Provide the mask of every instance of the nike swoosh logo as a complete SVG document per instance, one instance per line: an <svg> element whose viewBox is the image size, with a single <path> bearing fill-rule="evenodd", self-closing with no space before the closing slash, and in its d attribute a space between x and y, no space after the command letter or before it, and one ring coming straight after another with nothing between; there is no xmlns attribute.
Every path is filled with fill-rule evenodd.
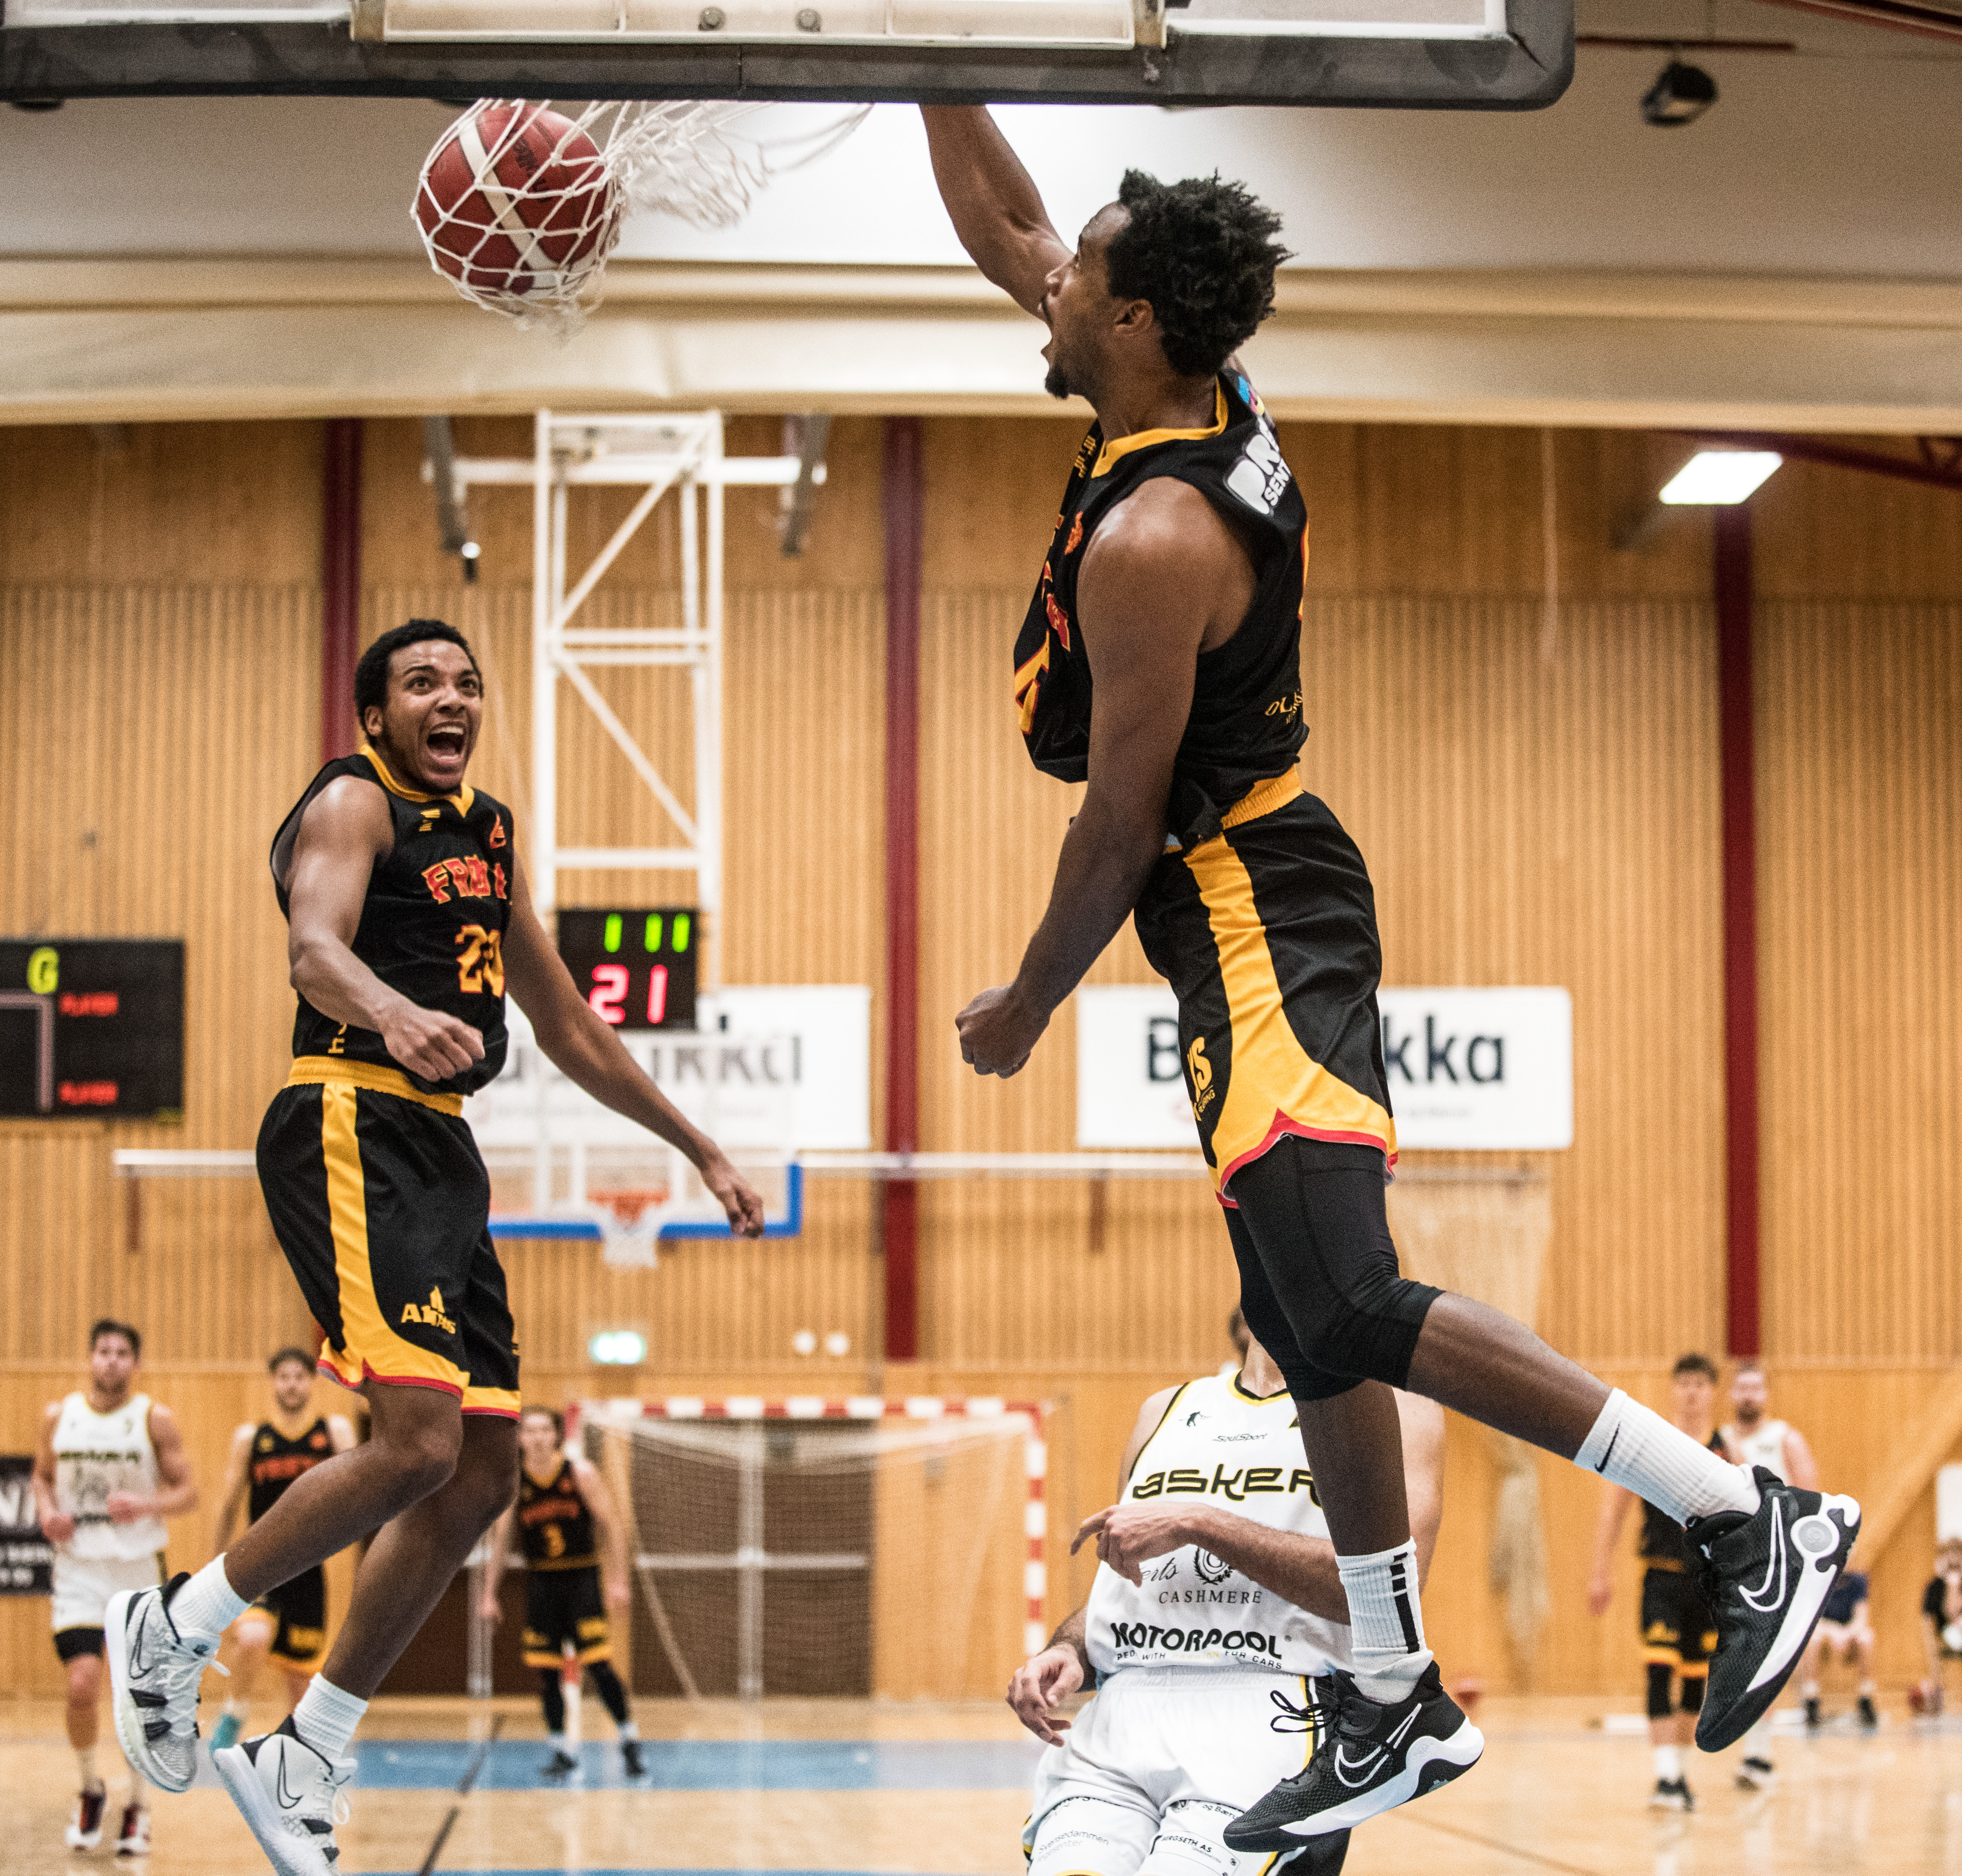
<svg viewBox="0 0 1962 1876"><path fill-rule="evenodd" d="M1772 1555L1763 1582L1755 1590L1740 1589L1740 1598L1747 1606L1761 1612L1781 1606L1785 1600L1788 1560L1782 1508L1775 1503L1772 1507Z"/></svg>
<svg viewBox="0 0 1962 1876"><path fill-rule="evenodd" d="M1597 1474L1605 1474L1605 1467L1610 1459L1615 1446L1618 1440L1620 1428L1618 1425L1611 1437L1610 1444L1596 1469Z"/></svg>
<svg viewBox="0 0 1962 1876"><path fill-rule="evenodd" d="M1382 1749L1376 1750L1360 1762L1350 1762L1347 1758L1345 1748L1338 1747L1335 1756L1335 1767L1338 1778L1345 1786L1353 1789L1360 1788L1385 1755ZM1353 1769L1359 1775L1353 1779L1348 1775Z"/></svg>
<svg viewBox="0 0 1962 1876"><path fill-rule="evenodd" d="M277 1801L283 1809L291 1810L302 1801L301 1795L292 1794L286 1786L284 1777L286 1753L283 1750L280 1753L276 1771L276 1795Z"/></svg>
<svg viewBox="0 0 1962 1876"><path fill-rule="evenodd" d="M144 1659L142 1651L143 1639L148 1625L142 1614L139 1614L135 1625L135 1632L130 1642L129 1660L130 1673L134 1676L141 1676L150 1672L152 1664Z"/></svg>

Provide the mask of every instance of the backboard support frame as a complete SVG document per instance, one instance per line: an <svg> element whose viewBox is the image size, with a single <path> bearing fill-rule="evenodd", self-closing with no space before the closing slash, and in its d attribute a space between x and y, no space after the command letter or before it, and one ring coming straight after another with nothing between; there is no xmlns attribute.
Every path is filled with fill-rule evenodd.
<svg viewBox="0 0 1962 1876"><path fill-rule="evenodd" d="M1546 107L1565 92L1574 68L1573 0L1505 0L1506 37L1449 39L1182 32L1171 18L1162 47L1067 48L949 43L931 46L808 43L491 43L357 41L344 24L320 22L5 27L0 11L0 100L125 96L353 96L414 97L465 104L486 96L727 99L761 101L1216 104L1517 110Z"/></svg>

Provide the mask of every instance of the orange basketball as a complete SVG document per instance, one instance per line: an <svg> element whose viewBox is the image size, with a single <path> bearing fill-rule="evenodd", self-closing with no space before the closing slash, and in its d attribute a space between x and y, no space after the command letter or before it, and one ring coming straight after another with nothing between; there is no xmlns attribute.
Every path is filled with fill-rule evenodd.
<svg viewBox="0 0 1962 1876"><path fill-rule="evenodd" d="M609 251L618 228L619 193L593 139L570 120L541 105L516 102L488 104L468 111L446 132L425 168L414 210L436 265L469 289L521 295L558 286L567 271L576 273Z"/></svg>

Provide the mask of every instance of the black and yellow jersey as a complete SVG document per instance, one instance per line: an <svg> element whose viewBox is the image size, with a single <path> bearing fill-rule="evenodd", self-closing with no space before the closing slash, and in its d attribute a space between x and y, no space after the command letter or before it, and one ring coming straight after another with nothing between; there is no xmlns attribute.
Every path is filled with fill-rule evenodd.
<svg viewBox="0 0 1962 1876"><path fill-rule="evenodd" d="M1638 1541L1638 1553L1647 1568L1668 1571L1687 1571L1693 1561L1684 1528L1670 1516L1644 1500L1641 1503L1643 1517ZM1708 1449L1721 1458L1728 1457L1721 1433L1713 1433L1706 1443Z"/></svg>
<svg viewBox="0 0 1962 1876"><path fill-rule="evenodd" d="M295 1479L334 1456L331 1431L325 1417L319 1417L299 1436L289 1440L271 1421L261 1423L254 1430L248 1473L248 1521L255 1522L265 1515Z"/></svg>
<svg viewBox="0 0 1962 1876"><path fill-rule="evenodd" d="M410 1072L388 1053L379 1034L337 1022L299 999L292 1040L295 1057L335 1057L398 1070L423 1091L465 1095L486 1085L501 1071L507 1049L501 944L509 919L513 852L511 811L484 793L465 786L453 795L432 796L401 785L371 749L325 764L281 825L272 847L271 864L282 913L289 915L288 882L302 816L315 797L334 780L351 775L382 790L392 813L394 845L375 863L351 950L383 983L420 1006L455 1016L480 1031L484 1057L461 1073L435 1083Z"/></svg>
<svg viewBox="0 0 1962 1876"><path fill-rule="evenodd" d="M523 1555L532 1571L563 1571L594 1567L598 1562L596 1532L591 1512L577 1488L570 1460L565 1459L549 1482L540 1486L521 1465L516 1507L516 1516Z"/></svg>
<svg viewBox="0 0 1962 1876"><path fill-rule="evenodd" d="M1187 847L1219 833L1222 815L1258 782L1289 772L1307 733L1302 710L1299 647L1308 523L1305 502L1281 455L1272 423L1246 378L1229 369L1216 382L1216 422L1203 430L1158 430L1106 441L1095 424L1084 440L1066 489L1051 547L1015 646L1015 693L1026 745L1037 768L1066 781L1087 779L1092 696L1091 670L1077 625L1076 583L1088 542L1104 515L1149 479L1171 476L1198 489L1222 516L1250 554L1255 581L1252 603L1231 638L1198 656L1194 692L1185 733L1175 756L1168 830Z"/></svg>

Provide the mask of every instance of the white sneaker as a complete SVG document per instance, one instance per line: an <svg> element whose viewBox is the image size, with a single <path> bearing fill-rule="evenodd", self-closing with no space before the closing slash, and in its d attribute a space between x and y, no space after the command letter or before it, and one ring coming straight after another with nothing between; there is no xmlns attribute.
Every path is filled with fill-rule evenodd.
<svg viewBox="0 0 1962 1876"><path fill-rule="evenodd" d="M353 1759L331 1762L298 1736L290 1715L274 1732L246 1740L213 1754L214 1763L239 1810L280 1876L332 1876L338 1867L335 1827L347 1821L348 1809L343 1788L356 1769Z"/></svg>
<svg viewBox="0 0 1962 1876"><path fill-rule="evenodd" d="M126 1804L122 1816L115 1853L118 1857L147 1856L150 1852L150 1818L148 1807L136 1802Z"/></svg>
<svg viewBox="0 0 1962 1876"><path fill-rule="evenodd" d="M94 1850L101 1844L107 1800L106 1790L99 1788L94 1791L79 1793L75 1811L66 1831L66 1842L68 1848L78 1851Z"/></svg>
<svg viewBox="0 0 1962 1876"><path fill-rule="evenodd" d="M110 1670L113 1713L120 1743L130 1763L149 1784L174 1794L190 1788L197 1770L197 1712L199 1684L206 1667L217 1667L218 1635L181 1635L168 1614L168 1601L189 1578L181 1573L165 1588L120 1592L109 1600L104 1614L105 1647Z"/></svg>

